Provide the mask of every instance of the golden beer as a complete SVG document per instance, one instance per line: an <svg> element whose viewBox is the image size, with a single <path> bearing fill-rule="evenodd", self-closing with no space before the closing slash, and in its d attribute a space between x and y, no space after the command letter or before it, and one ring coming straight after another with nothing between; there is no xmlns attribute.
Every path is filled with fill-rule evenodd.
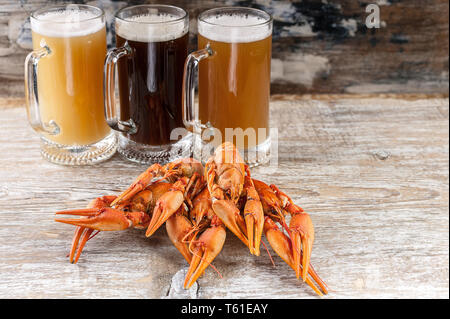
<svg viewBox="0 0 450 319"><path fill-rule="evenodd" d="M220 130L223 137L225 137L225 128L242 128L244 131L249 128L255 129L256 135L256 142L249 139L245 144L245 148L251 148L262 142L267 138L266 134L260 137L258 133L258 128L269 129L270 70L272 35L256 41L246 42L228 42L216 41L199 34L198 39L198 46L203 49L208 43L215 54L199 63L199 118L204 124L208 121L216 128Z"/></svg>
<svg viewBox="0 0 450 319"><path fill-rule="evenodd" d="M102 10L93 6L70 4L41 9L33 12L30 18L33 44L33 51L28 54L25 60L25 89L28 120L31 126L41 136L41 153L44 158L55 163L67 165L88 165L103 161L111 157L117 149L117 139L105 121L103 102L103 65L106 53L106 39L105 16Z"/></svg>
<svg viewBox="0 0 450 319"><path fill-rule="evenodd" d="M226 141L234 143L250 166L265 163L269 160L271 144L269 117L272 29L273 25L271 16L262 10L242 7L225 7L208 10L200 14L198 21L198 50L190 54L185 64L183 95L183 124L194 133L194 157L206 161L214 147ZM198 65L198 108L194 106L194 71Z"/></svg>
<svg viewBox="0 0 450 319"><path fill-rule="evenodd" d="M37 83L39 91L39 99L42 121L47 122L53 120L59 127L61 133L54 135L45 135L49 139L60 144L71 145L88 145L100 141L111 131L104 118L103 101L103 65L106 52L106 32L104 24L95 23L83 30L71 29L64 26L58 30L58 26L49 23L43 27L38 27L32 31L33 49L37 50L46 44L52 52L39 62L39 70L37 78Z"/></svg>

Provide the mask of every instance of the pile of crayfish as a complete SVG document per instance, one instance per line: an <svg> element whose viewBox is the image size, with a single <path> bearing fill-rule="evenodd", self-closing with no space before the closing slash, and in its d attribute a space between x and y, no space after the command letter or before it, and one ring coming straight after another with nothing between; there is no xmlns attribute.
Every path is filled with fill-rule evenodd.
<svg viewBox="0 0 450 319"><path fill-rule="evenodd" d="M311 253L314 239L314 228L309 215L274 185L268 185L261 181L251 178L249 167L245 164L236 148L230 143L224 143L218 147L204 167L200 162L192 158L176 160L165 165L153 164L134 181L127 190L118 196L102 196L91 201L87 208L57 212L57 214L81 216L77 218L54 219L56 221L77 226L73 239L69 258L72 263L76 263L86 243L100 231L117 231L131 228L146 229L146 236L150 237L160 227L165 223L168 235L173 243L190 265L184 283L186 289L192 286L221 251L226 237L226 227L238 237L248 248L252 255L260 255L261 239L263 232L272 249L295 271L297 279L301 278L319 295L327 294L327 287L310 264ZM291 218L288 226L285 218L288 213Z"/></svg>

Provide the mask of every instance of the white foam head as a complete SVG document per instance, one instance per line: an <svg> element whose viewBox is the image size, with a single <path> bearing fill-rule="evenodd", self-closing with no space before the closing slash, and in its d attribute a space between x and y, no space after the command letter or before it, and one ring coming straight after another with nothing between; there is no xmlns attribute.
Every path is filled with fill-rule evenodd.
<svg viewBox="0 0 450 319"><path fill-rule="evenodd" d="M121 37L131 41L148 42L160 42L172 40L179 38L186 34L188 31L188 27L187 18L183 18L174 15L163 13L148 13L134 16L125 19L117 18L115 26L116 28L116 33Z"/></svg>
<svg viewBox="0 0 450 319"><path fill-rule="evenodd" d="M236 12L236 13L221 13L209 15L199 18L198 28L198 32L203 36L211 40L216 41L232 43L252 42L261 40L266 38L272 34L272 23L267 19L254 15L250 15Z"/></svg>
<svg viewBox="0 0 450 319"><path fill-rule="evenodd" d="M33 31L45 36L56 37L68 37L83 36L94 33L98 31L105 26L104 19L100 10L97 12L79 9L77 6L68 6L59 10L38 12L34 14L31 19L31 27Z"/></svg>

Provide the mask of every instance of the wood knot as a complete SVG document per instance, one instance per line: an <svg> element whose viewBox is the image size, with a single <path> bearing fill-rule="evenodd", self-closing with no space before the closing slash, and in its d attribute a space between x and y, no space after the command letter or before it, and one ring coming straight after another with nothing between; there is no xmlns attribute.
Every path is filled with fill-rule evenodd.
<svg viewBox="0 0 450 319"><path fill-rule="evenodd" d="M380 151L376 151L372 153L375 158L379 160L385 160L389 158L391 154L389 152L382 150L378 150Z"/></svg>

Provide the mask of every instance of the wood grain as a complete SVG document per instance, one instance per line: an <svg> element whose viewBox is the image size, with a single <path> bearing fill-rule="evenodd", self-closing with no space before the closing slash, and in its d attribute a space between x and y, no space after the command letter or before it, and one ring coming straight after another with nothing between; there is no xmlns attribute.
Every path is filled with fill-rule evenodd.
<svg viewBox="0 0 450 319"><path fill-rule="evenodd" d="M449 2L445 0L385 0L381 1L367 0L325 0L267 0L263 1L251 0L174 0L169 3L188 9L190 16L190 50L196 49L196 18L200 12L210 8L222 6L244 6L262 9L274 15L272 76L272 93L278 93L448 93L449 87L448 59L449 45ZM23 62L31 47L31 34L28 16L34 10L58 3L67 3L75 1L35 0L0 0L0 97L23 96ZM114 44L114 13L126 5L146 3L162 3L157 0L78 0L77 3L87 3L101 7L106 10L109 46ZM366 16L366 5L375 3L379 5L381 24L379 29L368 29L365 24Z"/></svg>
<svg viewBox="0 0 450 319"><path fill-rule="evenodd" d="M279 128L279 168L263 167L253 169L253 176L275 184L285 191L312 216L316 231L312 262L331 289L328 298L448 298L449 290L449 174L448 98L356 98L333 96L309 99L292 96L279 96L271 102L271 126ZM71 265L66 258L73 230L71 226L53 223L54 211L85 206L89 199L99 195L116 194L127 186L145 167L125 161L117 155L107 162L96 166L75 168L53 165L39 156L39 140L27 124L25 111L20 100L0 100L0 146L0 298L174 298L178 297L227 298L316 298L310 288L296 279L292 270L275 254L275 269L264 251L259 258L250 256L247 249L228 231L225 247L213 263L223 276L223 280L209 268L193 290L183 291L179 286L186 263L170 242L163 227L150 240L141 231L103 232L89 242L78 264Z"/></svg>

